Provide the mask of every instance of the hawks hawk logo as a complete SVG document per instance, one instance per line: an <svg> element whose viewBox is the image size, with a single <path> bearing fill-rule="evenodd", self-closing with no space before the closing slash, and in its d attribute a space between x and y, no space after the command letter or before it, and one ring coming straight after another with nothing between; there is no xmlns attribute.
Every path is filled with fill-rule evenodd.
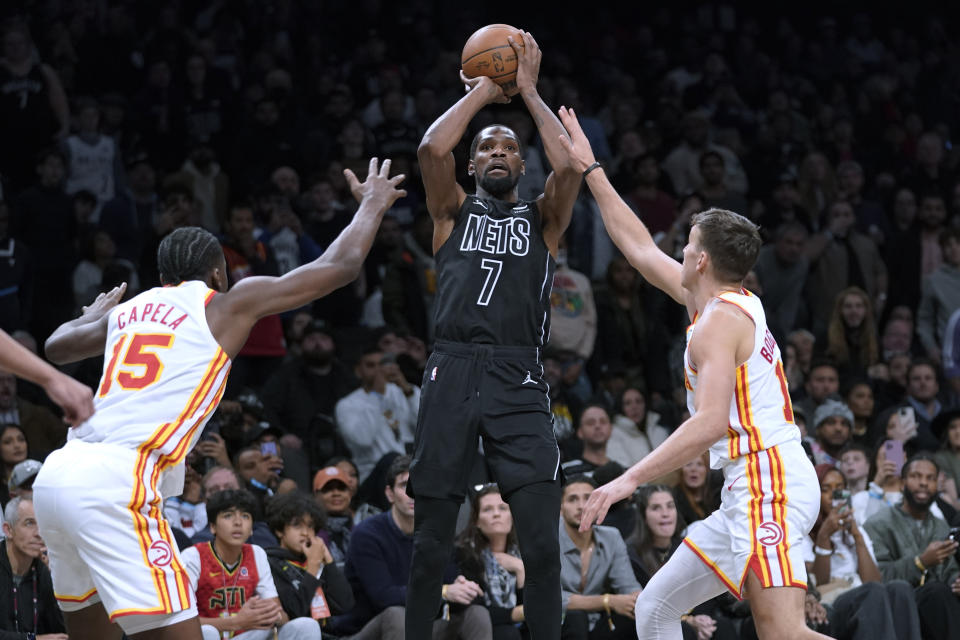
<svg viewBox="0 0 960 640"><path fill-rule="evenodd" d="M170 544L162 540L157 540L152 543L148 550L148 559L151 564L157 567L163 567L169 565L172 560L173 554Z"/></svg>
<svg viewBox="0 0 960 640"><path fill-rule="evenodd" d="M757 540L765 546L776 546L782 542L784 538L784 533L782 527L775 522L769 521L765 521L759 525L756 534Z"/></svg>

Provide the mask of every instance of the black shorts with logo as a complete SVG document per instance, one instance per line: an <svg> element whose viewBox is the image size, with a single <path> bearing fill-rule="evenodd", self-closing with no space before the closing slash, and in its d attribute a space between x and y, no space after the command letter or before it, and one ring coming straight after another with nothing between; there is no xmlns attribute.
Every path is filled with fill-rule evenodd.
<svg viewBox="0 0 960 640"><path fill-rule="evenodd" d="M407 490L410 495L461 500L465 497L469 474L478 451L478 436L482 436L486 460L502 493L507 494L516 489L536 482L557 480L559 472L560 455L553 428L548 393L538 349L534 347L511 347L438 341L427 363L423 379L413 458Z"/></svg>

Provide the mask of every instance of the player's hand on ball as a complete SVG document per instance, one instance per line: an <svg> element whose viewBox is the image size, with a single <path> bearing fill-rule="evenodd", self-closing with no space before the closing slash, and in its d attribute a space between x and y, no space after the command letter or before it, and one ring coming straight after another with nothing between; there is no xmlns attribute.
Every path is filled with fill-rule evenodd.
<svg viewBox="0 0 960 640"><path fill-rule="evenodd" d="M378 211L386 211L398 199L406 196L407 192L396 187L406 178L403 173L389 178L391 160L387 159L378 167L378 159L374 156L370 161L367 176L361 183L352 170L344 169L344 175L352 193L357 201L361 203L367 201L376 206Z"/></svg>
<svg viewBox="0 0 960 640"><path fill-rule="evenodd" d="M516 53L518 62L516 79L517 87L520 93L526 90L532 90L536 88L542 55L540 48L531 34L525 31L520 31L521 42L509 35L508 40Z"/></svg>
<svg viewBox="0 0 960 640"><path fill-rule="evenodd" d="M127 283L123 282L119 286L115 287L109 292L103 292L98 295L94 302L87 306L82 307L82 316L93 320L98 319L118 304L122 300L127 288Z"/></svg>
<svg viewBox="0 0 960 640"><path fill-rule="evenodd" d="M560 142L576 169L582 172L595 162L595 157L589 142L580 125L573 109L562 106L558 111L559 118L569 136L560 136Z"/></svg>
<svg viewBox="0 0 960 640"><path fill-rule="evenodd" d="M638 485L625 473L614 480L600 487L592 492L582 513L579 531L587 532L594 523L601 524L611 506L619 501L629 497L636 489Z"/></svg>
<svg viewBox="0 0 960 640"><path fill-rule="evenodd" d="M510 102L510 98L504 94L502 88L487 76L478 76L474 78L468 78L462 70L460 72L460 78L464 85L466 93L476 90L487 99L485 104L496 103L506 104Z"/></svg>

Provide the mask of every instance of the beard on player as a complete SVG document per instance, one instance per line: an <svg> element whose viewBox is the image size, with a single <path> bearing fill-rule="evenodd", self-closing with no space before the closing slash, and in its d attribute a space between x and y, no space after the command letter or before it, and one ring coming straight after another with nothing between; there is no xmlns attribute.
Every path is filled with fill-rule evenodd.
<svg viewBox="0 0 960 640"><path fill-rule="evenodd" d="M510 168L504 164L500 165L488 166L483 174L478 181L478 185L491 195L497 199L503 199L515 188L519 181L520 175L514 176ZM505 175L491 176L490 171L497 168L506 171Z"/></svg>

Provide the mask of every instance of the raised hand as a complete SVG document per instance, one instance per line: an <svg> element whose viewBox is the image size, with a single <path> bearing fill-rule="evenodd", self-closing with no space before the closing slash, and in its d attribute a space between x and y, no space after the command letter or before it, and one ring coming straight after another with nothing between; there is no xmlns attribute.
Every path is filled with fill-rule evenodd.
<svg viewBox="0 0 960 640"><path fill-rule="evenodd" d="M399 174L393 177L388 177L391 164L391 159L385 159L378 170L378 159L374 156L370 161L366 178L362 184L351 169L345 169L344 174L353 195L358 202L368 201L376 207L378 211L386 210L399 198L406 196L406 190L396 188L405 178L405 174Z"/></svg>
<svg viewBox="0 0 960 640"><path fill-rule="evenodd" d="M469 78L461 69L460 74L460 78L464 85L466 94L472 91L477 91L486 98L485 104L498 103L505 104L510 103L510 98L505 95L501 87L488 76L478 76L474 78Z"/></svg>
<svg viewBox="0 0 960 640"><path fill-rule="evenodd" d="M534 90L537 84L540 65L542 57L542 53L531 33L522 30L519 35L519 40L513 36L508 36L508 41L516 53L518 63L516 79L517 93L526 90Z"/></svg>
<svg viewBox="0 0 960 640"><path fill-rule="evenodd" d="M581 172L585 170L596 161L593 151L587 138L579 124L576 114L572 108L560 107L558 114L561 122L568 133L569 137L560 136L561 145L567 153L574 167Z"/></svg>
<svg viewBox="0 0 960 640"><path fill-rule="evenodd" d="M107 313L121 301L127 289L127 283L123 282L119 286L115 287L109 292L103 292L98 295L94 302L87 306L82 307L82 316L91 321L97 320Z"/></svg>

